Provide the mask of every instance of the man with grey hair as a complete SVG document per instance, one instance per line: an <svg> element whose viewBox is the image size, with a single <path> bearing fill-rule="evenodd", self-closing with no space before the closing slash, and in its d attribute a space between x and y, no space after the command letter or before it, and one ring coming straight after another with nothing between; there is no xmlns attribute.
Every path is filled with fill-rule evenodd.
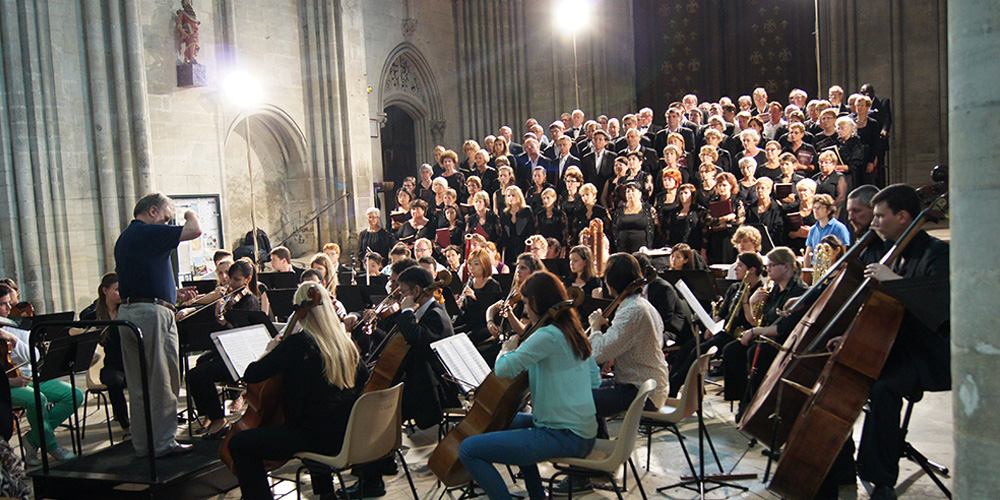
<svg viewBox="0 0 1000 500"><path fill-rule="evenodd" d="M152 453L158 458L191 451L191 446L176 442L177 418L177 402L180 386L179 342L175 317L178 290L175 283L170 257L180 242L198 238L202 232L197 214L189 209L184 213L184 226L170 225L174 218L173 201L161 193L151 193L138 200L133 211L134 219L118 238L114 250L122 302L116 319L133 322L142 333L142 346L146 367L145 374L139 365L139 341L131 332L122 335L121 342L126 379L132 381L128 386L133 428L132 444L138 457ZM151 431L146 428L146 407L143 403L142 377L147 378ZM147 436L152 435L152 443L148 442Z"/></svg>

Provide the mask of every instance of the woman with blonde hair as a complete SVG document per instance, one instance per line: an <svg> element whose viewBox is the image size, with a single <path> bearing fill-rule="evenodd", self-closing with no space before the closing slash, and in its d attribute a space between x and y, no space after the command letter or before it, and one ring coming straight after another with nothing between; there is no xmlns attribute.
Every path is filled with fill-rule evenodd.
<svg viewBox="0 0 1000 500"><path fill-rule="evenodd" d="M334 294L339 283L337 275L334 271L334 266L332 261L328 255L322 252L314 255L310 262L310 268L318 271L322 276L322 283L329 293Z"/></svg>
<svg viewBox="0 0 1000 500"><path fill-rule="evenodd" d="M243 498L250 500L273 498L264 466L264 460L288 460L296 453L307 451L335 456L341 449L350 413L368 377L368 372L355 346L336 313L327 291L319 283L305 282L298 287L293 300L299 308L301 331L271 340L262 358L247 367L243 379L246 383L259 383L280 375L283 381L286 423L278 426L253 428L233 435L229 446ZM334 496L330 472L323 470L311 470L314 493L321 497Z"/></svg>
<svg viewBox="0 0 1000 500"><path fill-rule="evenodd" d="M526 204L524 196L519 186L508 186L504 193L506 208L500 217L501 221L501 234L500 241L504 255L504 263L511 266L515 263L516 257L525 251L525 240L535 233L535 221L531 208Z"/></svg>

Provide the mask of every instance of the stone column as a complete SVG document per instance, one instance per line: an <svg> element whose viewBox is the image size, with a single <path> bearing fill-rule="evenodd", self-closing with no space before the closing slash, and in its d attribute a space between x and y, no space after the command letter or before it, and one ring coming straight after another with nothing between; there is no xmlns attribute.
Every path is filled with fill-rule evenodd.
<svg viewBox="0 0 1000 500"><path fill-rule="evenodd" d="M1000 210L1000 183L994 148L983 146L995 144L1000 131L1000 102L996 98L996 75L1000 73L1000 61L994 56L1000 52L1000 14L994 2L987 0L965 0L948 3L948 41L951 223L952 362L955 465L953 488L955 498L994 498L1000 487L1000 422L995 413L1000 403L1000 382L997 377L997 367L1000 362L1000 335L996 326L1000 321L996 298L1000 295L1000 233L982 224Z"/></svg>

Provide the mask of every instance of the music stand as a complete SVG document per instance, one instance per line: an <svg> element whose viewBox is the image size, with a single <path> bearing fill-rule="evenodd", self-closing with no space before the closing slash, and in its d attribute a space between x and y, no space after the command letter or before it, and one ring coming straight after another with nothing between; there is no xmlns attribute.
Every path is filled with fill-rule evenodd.
<svg viewBox="0 0 1000 500"><path fill-rule="evenodd" d="M206 294L214 290L217 286L217 280L213 279L204 279L202 280L182 281L182 287L186 288L193 287L195 288L198 294Z"/></svg>
<svg viewBox="0 0 1000 500"><path fill-rule="evenodd" d="M258 273L258 280L266 285L270 291L272 289L291 288L297 288L299 281L299 277L293 272L267 272L267 273Z"/></svg>
<svg viewBox="0 0 1000 500"><path fill-rule="evenodd" d="M758 229L762 237L761 242L761 254L765 255L776 246L766 225L758 223L748 224L747 225Z"/></svg>
<svg viewBox="0 0 1000 500"><path fill-rule="evenodd" d="M569 259L561 258L557 258L555 259L544 259L543 262L547 270L561 278L570 275Z"/></svg>
<svg viewBox="0 0 1000 500"><path fill-rule="evenodd" d="M21 318L20 329L29 330L35 325L44 322L62 322L73 321L76 312L70 311L56 313L42 314ZM64 335L68 335L68 328L63 328L60 333ZM51 331L47 335L52 336Z"/></svg>
<svg viewBox="0 0 1000 500"><path fill-rule="evenodd" d="M494 273L492 277L498 281L501 286L501 290L505 292L505 293L509 293L513 282L514 277L514 273L498 274Z"/></svg>
<svg viewBox="0 0 1000 500"><path fill-rule="evenodd" d="M267 293L272 313L277 318L283 321L292 314L293 300L297 288L281 288L279 289L269 289Z"/></svg>
<svg viewBox="0 0 1000 500"><path fill-rule="evenodd" d="M231 310L226 314L231 323L237 328L255 325L263 325L271 337L274 338L280 334L278 330L263 311L255 310Z"/></svg>
<svg viewBox="0 0 1000 500"><path fill-rule="evenodd" d="M704 270L669 270L660 274L664 279L674 285L680 280L683 280L691 290L700 304L708 310L711 310L711 302L716 299L718 293L712 272Z"/></svg>
<svg viewBox="0 0 1000 500"><path fill-rule="evenodd" d="M585 296L581 305L577 309L582 323L587 324L589 315L598 309L606 310L609 305L611 304L612 300L594 298L590 296Z"/></svg>
<svg viewBox="0 0 1000 500"><path fill-rule="evenodd" d="M44 334L44 326L34 329L43 331L43 339L42 344L48 344L47 349L43 349L44 355L33 368L32 373L37 392L40 383L68 375L71 386L73 405L77 408L75 373L88 370L91 364L101 331L95 330L88 331L78 335L63 335L53 336ZM74 411L74 423L71 430L73 451L77 454L82 454L82 444L80 436L80 424L78 412ZM36 400L36 409L40 407Z"/></svg>
<svg viewBox="0 0 1000 500"><path fill-rule="evenodd" d="M336 295L347 311L352 312L364 310L373 303L370 296L365 288L361 285L339 285L336 289Z"/></svg>

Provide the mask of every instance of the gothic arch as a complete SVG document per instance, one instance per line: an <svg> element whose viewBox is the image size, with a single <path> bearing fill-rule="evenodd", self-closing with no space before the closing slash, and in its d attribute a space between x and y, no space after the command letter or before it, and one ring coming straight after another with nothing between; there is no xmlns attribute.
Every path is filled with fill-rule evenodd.
<svg viewBox="0 0 1000 500"><path fill-rule="evenodd" d="M396 106L406 111L414 120L418 158L430 158L433 147L442 140L446 123L444 120L440 94L432 71L423 54L411 43L405 41L392 50L387 58L379 82L379 95L380 111L392 106Z"/></svg>
<svg viewBox="0 0 1000 500"><path fill-rule="evenodd" d="M222 202L226 243L232 243L245 234L250 228L249 175L247 168L247 120L249 116L250 151L253 168L254 193L257 227L267 232L274 246L304 221L315 208L313 183L314 175L309 165L305 136L292 117L280 108L270 105L261 105L237 115L228 127L225 144L225 161ZM315 228L308 228L286 244L295 255L314 251L317 246Z"/></svg>

